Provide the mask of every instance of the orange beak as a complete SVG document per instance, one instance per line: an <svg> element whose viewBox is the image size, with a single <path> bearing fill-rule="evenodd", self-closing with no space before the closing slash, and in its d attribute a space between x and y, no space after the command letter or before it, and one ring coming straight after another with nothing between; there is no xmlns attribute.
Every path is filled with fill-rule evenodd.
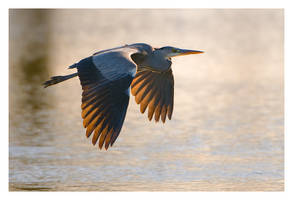
<svg viewBox="0 0 293 200"><path fill-rule="evenodd" d="M179 52L178 53L178 54L172 57L179 56L187 55L194 54L200 54L205 52L203 51L195 50L191 50L183 49Z"/></svg>

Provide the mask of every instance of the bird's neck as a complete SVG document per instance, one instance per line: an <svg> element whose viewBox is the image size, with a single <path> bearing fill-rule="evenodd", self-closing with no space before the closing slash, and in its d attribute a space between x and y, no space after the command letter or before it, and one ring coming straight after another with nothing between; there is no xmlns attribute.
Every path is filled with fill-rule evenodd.
<svg viewBox="0 0 293 200"><path fill-rule="evenodd" d="M160 71L164 71L169 69L172 63L170 58L166 57L165 57L158 52L154 52L154 53L149 55L143 64L147 66L150 66L155 69Z"/></svg>

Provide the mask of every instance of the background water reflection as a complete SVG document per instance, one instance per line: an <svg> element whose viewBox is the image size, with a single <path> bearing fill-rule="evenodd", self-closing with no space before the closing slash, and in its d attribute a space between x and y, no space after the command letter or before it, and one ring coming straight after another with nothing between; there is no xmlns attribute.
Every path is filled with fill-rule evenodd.
<svg viewBox="0 0 293 200"><path fill-rule="evenodd" d="M275 9L244 9L213 9L153 10L127 9L76 10L10 10L10 57L9 91L10 99L9 160L9 182L10 190L43 190L80 191L84 190L161 191L194 191L241 190L248 191L283 190L284 169L283 104L283 10ZM206 54L173 58L173 69L175 77L175 102L173 119L165 124L148 123L147 116L139 114L139 108L131 97L128 111L123 129L113 148L106 151L97 150L85 136L80 115L80 98L81 90L78 79L72 80L48 89L43 89L40 84L50 76L69 73L67 66L99 50L134 42L145 42L157 47L169 45L185 48L204 50Z"/></svg>

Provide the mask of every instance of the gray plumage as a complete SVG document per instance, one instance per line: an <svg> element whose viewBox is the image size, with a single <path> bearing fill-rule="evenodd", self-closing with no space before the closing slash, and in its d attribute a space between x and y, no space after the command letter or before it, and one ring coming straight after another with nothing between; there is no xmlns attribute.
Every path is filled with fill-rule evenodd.
<svg viewBox="0 0 293 200"><path fill-rule="evenodd" d="M148 116L149 120L155 119L156 123L160 120L164 123L167 116L170 121L173 112L174 98L174 80L171 67L171 57L182 55L204 53L200 51L181 49L169 46L160 48L154 48L147 44L141 43L128 45L100 51L70 66L69 69L77 68L77 73L64 76L56 76L45 82L43 87L47 87L56 84L77 76L79 77L82 88L82 102L81 106L82 112L83 124L86 129L86 136L88 137L93 134L92 142L95 146L98 140L100 149L104 144L106 149L115 142L121 130L125 117L129 101L130 89L136 101L140 106L140 110L143 114L148 108Z"/></svg>

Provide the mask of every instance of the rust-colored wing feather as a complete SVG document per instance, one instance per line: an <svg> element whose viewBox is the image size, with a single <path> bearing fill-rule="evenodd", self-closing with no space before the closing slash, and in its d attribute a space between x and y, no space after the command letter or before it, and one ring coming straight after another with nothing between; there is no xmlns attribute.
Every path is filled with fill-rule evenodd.
<svg viewBox="0 0 293 200"><path fill-rule="evenodd" d="M136 103L140 105L140 110L143 114L148 107L148 117L151 122L153 115L157 123L161 117L162 122L164 123L166 119L166 116L168 116L169 120L171 119L173 110L174 98L174 80L171 67L166 71L161 72L159 71L154 71L144 68L142 68L137 71L136 75L131 84L131 92L135 97Z"/></svg>
<svg viewBox="0 0 293 200"><path fill-rule="evenodd" d="M101 149L105 144L105 149L113 145L121 130L125 117L129 101L129 90L130 84L133 79L133 75L126 72L122 73L112 73L108 78L104 77L102 70L112 69L110 68L103 68L99 65L94 64L91 57L89 57L79 62L77 67L78 71L78 74L82 88L82 102L81 107L82 111L83 125L86 129L86 136L89 137L93 134L92 141L93 146L97 143ZM121 60L117 60L123 64ZM134 64L132 68L136 68Z"/></svg>

